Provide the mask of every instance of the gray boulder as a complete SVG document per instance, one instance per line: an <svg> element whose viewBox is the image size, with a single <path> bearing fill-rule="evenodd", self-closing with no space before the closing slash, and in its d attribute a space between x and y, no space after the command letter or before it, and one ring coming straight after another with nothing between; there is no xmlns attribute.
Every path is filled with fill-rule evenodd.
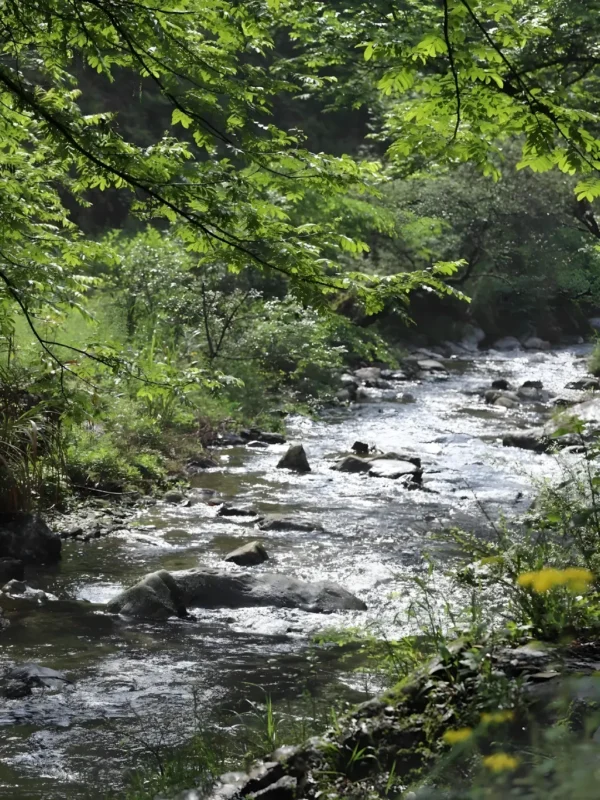
<svg viewBox="0 0 600 800"><path fill-rule="evenodd" d="M185 497L183 493L178 490L170 490L165 492L163 496L163 500L168 503L173 504L178 504L184 501Z"/></svg>
<svg viewBox="0 0 600 800"><path fill-rule="evenodd" d="M302 445L292 445L278 463L276 468L284 469L288 469L293 471L302 473L311 471L305 451Z"/></svg>
<svg viewBox="0 0 600 800"><path fill-rule="evenodd" d="M519 340L515 337L510 336L506 336L496 341L493 346L493 349L504 351L516 350L521 348L521 344Z"/></svg>
<svg viewBox="0 0 600 800"><path fill-rule="evenodd" d="M234 563L240 566L251 566L259 564L269 559L268 553L261 542L255 540L244 545L236 549L225 557L225 561Z"/></svg>
<svg viewBox="0 0 600 800"><path fill-rule="evenodd" d="M21 512L8 513L3 511L0 515L0 557L17 559L25 563L38 563L45 564L54 563L60 560L62 543L59 535L51 531L42 518L33 514Z"/></svg>
<svg viewBox="0 0 600 800"><path fill-rule="evenodd" d="M508 409L513 409L518 406L518 402L512 398L506 395L502 395L495 400L493 404L494 406L501 407Z"/></svg>
<svg viewBox="0 0 600 800"><path fill-rule="evenodd" d="M331 468L337 471L354 473L367 472L371 469L371 465L369 461L357 456L346 456L335 463Z"/></svg>
<svg viewBox="0 0 600 800"><path fill-rule="evenodd" d="M0 683L0 695L8 699L17 699L31 695L33 688L60 689L72 682L64 673L32 663L25 663L7 670L4 674Z"/></svg>
<svg viewBox="0 0 600 800"><path fill-rule="evenodd" d="M547 351L551 349L551 346L549 342L535 336L527 338L523 343L524 347L529 350L540 350Z"/></svg>
<svg viewBox="0 0 600 800"><path fill-rule="evenodd" d="M429 358L418 360L417 364L418 368L422 371L429 372L438 372L445 373L447 372L446 368L443 364L436 360Z"/></svg>
<svg viewBox="0 0 600 800"><path fill-rule="evenodd" d="M125 590L107 604L106 612L137 618L159 620L164 620L172 616L186 617L187 613L180 589L169 572L165 570L159 570L146 576L135 585Z"/></svg>
<svg viewBox="0 0 600 800"><path fill-rule="evenodd" d="M271 531L275 532L298 531L302 532L323 531L323 526L318 523L302 522L290 517L269 517L260 521L258 526L260 530L267 532Z"/></svg>
<svg viewBox="0 0 600 800"><path fill-rule="evenodd" d="M172 577L181 591L186 607L222 608L237 608L259 606L298 608L309 611L325 613L341 610L365 610L367 605L338 584L327 581L307 582L279 574L271 573L227 573L211 569L198 569L173 573Z"/></svg>
<svg viewBox="0 0 600 800"><path fill-rule="evenodd" d="M363 381L376 381L380 379L381 375L381 369L376 367L364 367L366 368L361 368L354 371L354 375L358 380Z"/></svg>
<svg viewBox="0 0 600 800"><path fill-rule="evenodd" d="M540 453L546 452L551 447L551 439L544 433L543 429L531 429L508 433L504 435L502 442L505 447L515 447Z"/></svg>
<svg viewBox="0 0 600 800"><path fill-rule="evenodd" d="M518 397L522 400L532 402L540 401L542 398L542 394L540 390L536 388L529 386L521 386L517 391Z"/></svg>
<svg viewBox="0 0 600 800"><path fill-rule="evenodd" d="M511 385L506 378L499 378L492 381L492 390L506 391L511 389Z"/></svg>
<svg viewBox="0 0 600 800"><path fill-rule="evenodd" d="M543 389L543 385L542 381L538 380L525 380L521 387L523 389L531 388L536 389L541 391Z"/></svg>
<svg viewBox="0 0 600 800"><path fill-rule="evenodd" d="M399 402L406 404L412 404L417 402L415 396L411 393L405 392L398 396Z"/></svg>

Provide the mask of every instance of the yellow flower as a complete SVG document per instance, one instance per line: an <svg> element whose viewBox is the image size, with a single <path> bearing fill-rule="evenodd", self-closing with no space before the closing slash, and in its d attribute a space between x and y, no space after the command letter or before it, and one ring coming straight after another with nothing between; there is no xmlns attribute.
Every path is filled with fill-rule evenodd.
<svg viewBox="0 0 600 800"><path fill-rule="evenodd" d="M499 752L485 757L483 759L484 765L493 772L498 773L504 771L513 770L517 767L519 762L518 759L506 753Z"/></svg>
<svg viewBox="0 0 600 800"><path fill-rule="evenodd" d="M443 738L447 744L454 745L467 740L471 737L472 732L472 728L460 728L462 729L449 730L444 733Z"/></svg>
<svg viewBox="0 0 600 800"><path fill-rule="evenodd" d="M481 721L485 724L500 724L512 720L514 717L514 712L507 710L500 710L500 711L488 713L483 713L481 716Z"/></svg>
<svg viewBox="0 0 600 800"><path fill-rule="evenodd" d="M589 570L582 568L571 567L563 570L552 568L545 568L541 570L522 574L517 579L517 583L521 586L530 588L539 593L543 593L557 586L566 586L569 590L577 593L585 591L587 587L593 580L593 575Z"/></svg>
<svg viewBox="0 0 600 800"><path fill-rule="evenodd" d="M575 593L581 593L587 590L588 586L593 580L593 575L589 569L571 567L564 570L565 582L568 588Z"/></svg>

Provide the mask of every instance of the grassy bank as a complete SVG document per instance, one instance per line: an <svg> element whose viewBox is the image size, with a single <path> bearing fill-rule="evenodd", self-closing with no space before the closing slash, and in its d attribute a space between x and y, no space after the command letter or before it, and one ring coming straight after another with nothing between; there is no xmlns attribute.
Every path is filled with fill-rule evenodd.
<svg viewBox="0 0 600 800"><path fill-rule="evenodd" d="M224 269L198 278L183 244L149 231L122 243L123 255L117 274L99 263L85 307L55 309L51 317L35 319L36 336L22 316L0 333L0 470L2 474L2 503L6 508L21 509L60 504L71 490L97 493L149 492L181 474L186 461L201 454L219 432L250 426L279 431L284 416L291 411L310 413L319 404L333 398L339 389L337 378L346 367L379 358L392 359L378 335L360 330L343 317L301 306L275 287L254 282L251 274L235 280ZM44 342L52 342L52 354Z"/></svg>

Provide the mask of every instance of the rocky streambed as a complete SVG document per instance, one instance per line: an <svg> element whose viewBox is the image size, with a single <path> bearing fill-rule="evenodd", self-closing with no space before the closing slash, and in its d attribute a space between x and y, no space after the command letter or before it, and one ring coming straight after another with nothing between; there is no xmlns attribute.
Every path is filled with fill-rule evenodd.
<svg viewBox="0 0 600 800"><path fill-rule="evenodd" d="M392 636L410 630L408 610L416 591L413 578L428 568L423 554L436 548L430 532L452 525L484 531L498 514L522 514L536 491L536 481L560 475L560 460L579 457L568 440L560 458L546 451L544 425L555 409L585 398L585 345L558 350L473 353L444 358L437 353L417 352L397 374L369 368L343 378L342 403L315 421L300 417L287 420L287 444L276 438L231 437L214 450L213 461L195 465L191 490L151 506L120 510L99 503L83 523L65 519L62 560L53 566L26 566L24 588L17 583L0 598L7 626L1 631L0 670L7 673L14 689L0 701L0 795L6 798L100 798L122 785L123 771L147 743L174 741L195 725L191 698L206 724L218 718L233 723L249 696L294 700L308 686L312 693L360 700L371 687L360 685L339 659L339 648L314 647L313 635L330 628L371 626ZM153 572L163 576L151 581L151 589L166 600L168 613L123 615L116 598ZM310 469L278 468L290 445L302 444ZM20 670L29 690L16 698L14 669ZM228 556L254 541L252 561ZM23 663L57 671L57 675L22 672ZM198 590L199 574L211 587L211 602ZM177 597L161 571L172 577L184 594ZM597 412L593 401L586 412L591 421Z"/></svg>

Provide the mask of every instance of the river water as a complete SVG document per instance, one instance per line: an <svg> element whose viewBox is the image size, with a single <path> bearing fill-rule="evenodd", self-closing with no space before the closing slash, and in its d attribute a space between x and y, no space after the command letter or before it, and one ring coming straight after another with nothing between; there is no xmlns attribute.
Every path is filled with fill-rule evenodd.
<svg viewBox="0 0 600 800"><path fill-rule="evenodd" d="M75 683L62 692L38 691L23 700L0 700L0 797L6 800L103 798L122 785L123 774L148 742L175 741L193 726L196 718L208 725L224 715L231 721L247 708L247 699L269 693L276 702L292 701L307 689L323 698L357 700L377 687L362 684L339 659L340 648L314 645L315 634L328 629L371 627L388 635L410 631L409 607L416 594L414 578L427 570L426 554L437 549L430 532L455 525L484 533L500 515L513 516L525 511L541 480L559 476L561 467L555 457L501 446L503 432L537 424L549 411L529 404L510 411L488 406L472 391L502 376L518 386L525 380L539 380L553 393L578 400L580 393L565 391L566 384L585 373L586 345L544 353L482 354L468 361L452 360L448 380L426 380L401 385L416 397L415 404L365 403L327 412L317 421L298 417L287 420L288 440L303 443L313 470L302 477L275 468L287 445L263 449L231 448L220 450L221 467L195 477L195 488L215 489L227 501L255 507L263 514L292 515L302 521L320 523L325 531L261 533L252 520L216 517L216 507L202 502L186 508L161 504L139 513L131 531L84 543L66 541L60 565L28 574L28 583L57 595L58 600L42 606L27 605L10 615L11 626L1 634L0 668L26 661L66 671ZM258 567L310 580L327 579L337 581L367 602L368 611L322 615L287 609L198 610L196 622L175 620L162 624L140 624L103 614L102 605L122 588L157 568L180 569L201 565L223 567L223 555L252 538L261 538L270 555L269 564ZM386 451L410 450L423 459L425 492L405 490L397 481L331 471L332 460L347 451L356 439Z"/></svg>

